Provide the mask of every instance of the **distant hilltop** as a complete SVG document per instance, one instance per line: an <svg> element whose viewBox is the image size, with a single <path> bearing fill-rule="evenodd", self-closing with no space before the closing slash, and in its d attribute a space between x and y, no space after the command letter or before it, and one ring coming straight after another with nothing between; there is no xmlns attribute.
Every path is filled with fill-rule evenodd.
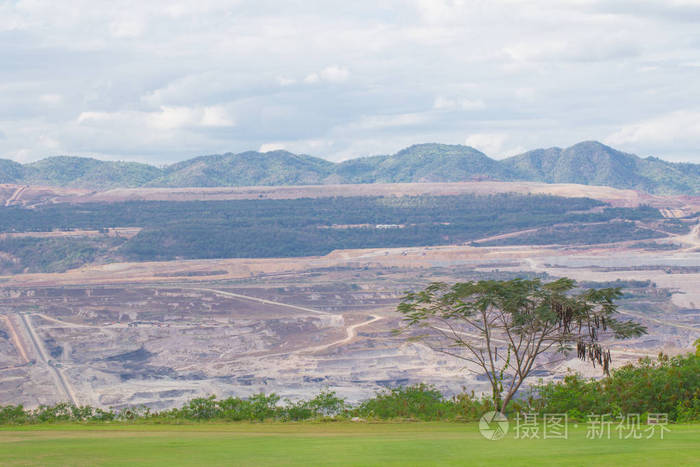
<svg viewBox="0 0 700 467"><path fill-rule="evenodd" d="M263 153L253 151L201 156L161 168L145 164L130 162L103 161L91 158L63 156L50 157L34 163L24 164L0 158L0 183L54 186L100 190L129 187L220 187L374 183L453 182L478 180L525 181L595 185L634 190L663 195L677 194L696 195L700 194L700 164L667 162L654 157L643 158L619 151L596 141L585 141L564 149L556 147L534 150L502 160L495 160L470 146L429 143L414 145L393 154L357 158L338 163L307 155L299 155L281 150Z"/></svg>

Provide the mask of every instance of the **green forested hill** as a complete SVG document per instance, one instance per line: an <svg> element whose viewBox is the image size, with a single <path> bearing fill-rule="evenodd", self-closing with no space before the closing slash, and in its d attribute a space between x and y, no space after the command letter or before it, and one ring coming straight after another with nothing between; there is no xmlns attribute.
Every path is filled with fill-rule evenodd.
<svg viewBox="0 0 700 467"><path fill-rule="evenodd" d="M23 181L24 173L24 166L16 162L9 160L0 159L0 183L20 183Z"/></svg>
<svg viewBox="0 0 700 467"><path fill-rule="evenodd" d="M326 160L304 155L296 155L286 151L277 151L262 153L252 151L239 154L228 153L221 155L202 156L172 165L166 168L162 176L149 182L146 186L175 187L214 187L219 186L284 185L307 185L324 183L324 179L333 173L335 164Z"/></svg>
<svg viewBox="0 0 700 467"><path fill-rule="evenodd" d="M420 144L404 149L393 155L367 157L349 160L338 165L335 172L340 182L347 183L391 183L414 182L452 182L479 179L512 180L515 172L472 147L457 145L433 144Z"/></svg>
<svg viewBox="0 0 700 467"><path fill-rule="evenodd" d="M578 184L608 186L643 191L660 194L698 194L700 187L699 164L674 164L652 157L644 159L634 155L618 151L601 143L589 141L580 143L565 149L558 148L538 149L503 160L502 164L515 170L517 179L550 183L574 183Z"/></svg>
<svg viewBox="0 0 700 467"><path fill-rule="evenodd" d="M41 160L24 166L24 177L20 182L33 185L62 186L98 189L105 189L119 187L138 187L161 175L161 169L150 165L130 162L101 161L96 159L79 157L58 156Z"/></svg>
<svg viewBox="0 0 700 467"><path fill-rule="evenodd" d="M643 158L616 150L598 142L588 141L566 148L537 149L503 160L495 160L468 146L429 143L411 146L394 154L358 158L338 163L306 155L297 155L286 151L230 153L197 157L162 168L139 163L102 161L90 158L59 156L24 165L8 160L0 160L0 183L11 183L103 189L122 187L196 187L301 185L343 183L453 182L486 179L508 181L536 181L550 183L571 183L640 190L656 194L700 194L700 164L667 162L653 157Z"/></svg>

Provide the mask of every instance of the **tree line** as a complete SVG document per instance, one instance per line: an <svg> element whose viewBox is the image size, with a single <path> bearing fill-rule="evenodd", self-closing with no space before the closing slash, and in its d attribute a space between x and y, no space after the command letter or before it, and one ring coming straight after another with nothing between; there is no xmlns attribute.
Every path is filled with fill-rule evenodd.
<svg viewBox="0 0 700 467"><path fill-rule="evenodd" d="M114 227L142 227L142 231L119 247L109 249L113 257L134 261L179 259L246 257L277 257L323 255L335 249L396 247L461 243L496 234L563 223L607 222L613 219L652 219L660 217L659 210L644 206L636 208L609 208L599 201L586 198L566 198L544 195L499 194L488 196L467 195L449 196L356 197L171 202L163 201L134 201L117 203L59 204L25 208L13 206L0 208L0 232L25 232L82 229L103 230ZM5 242L0 243L0 250L10 254L26 251L28 242ZM609 228L584 232L592 243L608 238ZM565 241L567 232L556 232L557 240ZM650 238L650 232L637 232L636 238ZM41 241L33 240L36 250L42 250ZM394 228L377 228L376 225L389 225ZM594 213L592 208L605 208Z"/></svg>

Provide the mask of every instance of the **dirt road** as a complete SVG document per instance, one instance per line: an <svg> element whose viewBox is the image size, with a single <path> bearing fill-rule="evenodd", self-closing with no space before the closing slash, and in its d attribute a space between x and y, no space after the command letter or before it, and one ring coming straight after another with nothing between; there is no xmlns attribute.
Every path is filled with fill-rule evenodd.
<svg viewBox="0 0 700 467"><path fill-rule="evenodd" d="M78 401L70 384L60 369L55 367L48 357L46 351L40 338L37 336L30 319L24 314L19 314L20 320L24 326L26 331L29 336L37 354L42 362L49 368L51 369L55 376L59 390L64 393L66 397L74 405L79 406Z"/></svg>
<svg viewBox="0 0 700 467"><path fill-rule="evenodd" d="M243 299L265 304L267 304L284 307L291 308L296 310L308 312L316 314L338 316L331 313L327 312L304 307L282 303L250 296L229 292L206 288L194 288L190 290L206 291L220 295L235 298Z"/></svg>
<svg viewBox="0 0 700 467"><path fill-rule="evenodd" d="M6 201L5 204L6 207L11 205L17 201L18 201L22 194L28 187L29 186L19 186L15 191Z"/></svg>
<svg viewBox="0 0 700 467"><path fill-rule="evenodd" d="M371 319L363 322L346 327L346 337L342 339L330 343L298 350L297 353L313 353L328 349L328 348L349 343L357 336L357 329L367 326L385 318L376 315L371 315Z"/></svg>
<svg viewBox="0 0 700 467"><path fill-rule="evenodd" d="M279 355L283 355L295 353L312 353L324 350L331 347L348 343L352 341L357 335L357 329L372 324L384 318L378 315L371 315L371 319L363 322L352 325L346 327L346 337L337 341L313 347L301 349L286 353L274 354L268 356ZM291 308L296 310L325 315L337 316L336 314L304 307L283 303L235 293L222 291L214 289L202 288L198 288L193 290L207 291L221 295L236 298L249 300L261 303Z"/></svg>

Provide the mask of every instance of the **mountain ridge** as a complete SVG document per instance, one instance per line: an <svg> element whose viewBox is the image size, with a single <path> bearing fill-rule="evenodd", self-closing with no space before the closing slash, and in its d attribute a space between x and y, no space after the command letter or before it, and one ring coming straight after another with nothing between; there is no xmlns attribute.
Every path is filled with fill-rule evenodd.
<svg viewBox="0 0 700 467"><path fill-rule="evenodd" d="M264 153L252 151L199 156L163 167L133 162L105 161L87 157L57 156L26 164L0 158L0 183L27 184L103 190L112 188L161 187L195 187L260 186L365 183L445 182L483 180L516 181L534 181L548 183L572 183L638 190L654 194L675 194L698 195L700 191L700 164L668 162L655 157L644 158L620 151L596 141L583 141L567 148L552 147L536 149L498 161L471 146L428 143L412 145L393 154L361 157L337 163L316 157L279 150Z"/></svg>
<svg viewBox="0 0 700 467"><path fill-rule="evenodd" d="M517 171L530 181L538 181L548 183L574 183L588 185L598 185L642 191L658 194L697 194L699 188L697 175L688 174L688 168L683 169L682 165L668 162L655 158L641 158L635 155L620 151L595 141L585 141L564 149L555 147L544 149L538 149L505 159L501 162Z"/></svg>

